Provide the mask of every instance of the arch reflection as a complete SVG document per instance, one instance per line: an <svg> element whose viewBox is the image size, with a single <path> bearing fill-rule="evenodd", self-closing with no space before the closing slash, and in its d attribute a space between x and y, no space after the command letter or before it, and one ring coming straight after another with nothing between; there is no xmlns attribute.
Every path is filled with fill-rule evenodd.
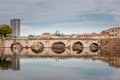
<svg viewBox="0 0 120 80"><path fill-rule="evenodd" d="M72 50L77 52L77 54L80 54L83 50L83 44L80 42L75 42L72 47Z"/></svg>
<svg viewBox="0 0 120 80"><path fill-rule="evenodd" d="M99 45L96 43L92 43L89 48L91 50L89 51L96 52L99 50Z"/></svg>
<svg viewBox="0 0 120 80"><path fill-rule="evenodd" d="M57 42L53 43L51 48L53 52L58 53L56 54L60 54L63 53L66 49L65 44L64 43L59 41L60 42Z"/></svg>

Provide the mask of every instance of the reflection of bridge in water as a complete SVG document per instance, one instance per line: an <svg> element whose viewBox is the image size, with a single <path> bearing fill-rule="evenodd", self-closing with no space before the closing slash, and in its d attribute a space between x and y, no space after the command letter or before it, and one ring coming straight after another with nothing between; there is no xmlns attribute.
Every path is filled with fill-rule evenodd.
<svg viewBox="0 0 120 80"><path fill-rule="evenodd" d="M79 62L79 59L87 60L91 60L95 61L96 60L100 60L104 62L109 64L109 66L117 68L120 68L120 57L116 55L112 55L115 57L110 57L109 55L105 55L104 57L104 54L97 52L96 55L94 55L88 56L90 55L82 56L64 56L60 55L56 57L56 56L48 57L50 58L51 58L58 62L59 61L61 61L61 59L67 59L74 58L78 59ZM15 54L11 54L11 56L7 54L9 54L10 53L6 54L5 54L0 57L0 69L5 70L12 69L14 71L20 70L20 59L24 59L25 57L25 59L30 58L32 59L33 57L36 58L42 59L42 58L46 59L44 58L49 58L46 56L42 57L40 56L34 55L36 56L31 56L27 55L27 57L25 54L19 55L19 56ZM4 49L7 50L9 49Z"/></svg>
<svg viewBox="0 0 120 80"><path fill-rule="evenodd" d="M0 42L0 56L1 58L5 58L7 61L7 58L10 58L11 63L12 61L10 69L17 70L21 69L20 68L20 62L19 57L22 58L26 58L31 57L29 58L36 57L51 57L55 58L54 57L58 59L63 58L65 59L73 57L78 58L88 59L97 60L101 60L107 63L109 63L109 66L112 66L118 68L120 67L120 57L119 50L108 49L100 51L99 47L100 45L100 44L99 40L83 40L85 39L77 40L45 40L33 40L23 39L25 40L17 39L18 40L14 39L9 40L5 39L1 44ZM15 58L14 56L15 54ZM6 48L3 48L4 47Z"/></svg>
<svg viewBox="0 0 120 80"><path fill-rule="evenodd" d="M44 48L41 50L36 51L38 50L32 50L34 49L28 48L29 49L24 48L20 50L18 48L18 50L15 48L16 49L6 48L5 49L3 53L5 55L13 55L14 54L22 56L22 55L25 56L39 56L43 57L48 56L49 57L50 55L50 57L54 56L52 57L57 56L90 56L99 55L100 54L100 50L95 51L97 52L93 52L89 49L91 48L83 48L82 51L77 50L73 50L71 47L70 49L66 48L63 50L54 49L50 48Z"/></svg>
<svg viewBox="0 0 120 80"><path fill-rule="evenodd" d="M74 58L87 59L96 60L100 60L104 62L110 64L108 65L116 68L120 68L120 55L118 54L115 53L119 51L114 51L114 53L111 52L113 51L108 50L110 51L106 53L106 52L98 50L96 51L91 51L90 48L81 48L83 49L82 52L78 53L79 52L71 48L69 49L66 48L64 52L60 53L57 53L57 49L55 52L51 49L53 48L44 48L42 52L37 52L33 50L30 48L24 48L19 52L14 52L14 48L13 50L10 48L5 48L3 53L3 55L1 55L1 59L2 57L6 58L9 57L12 61L12 67L10 67L14 70L18 70L20 69L19 62L20 60L18 59L23 58L34 58L32 57L41 58L47 58L45 57L49 58L47 57L51 58L55 58L58 62L60 60L58 59L63 59Z"/></svg>

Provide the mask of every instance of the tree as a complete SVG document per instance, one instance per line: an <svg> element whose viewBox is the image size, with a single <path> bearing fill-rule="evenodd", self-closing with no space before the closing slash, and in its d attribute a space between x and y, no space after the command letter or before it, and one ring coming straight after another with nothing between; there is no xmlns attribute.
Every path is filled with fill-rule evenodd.
<svg viewBox="0 0 120 80"><path fill-rule="evenodd" d="M0 24L0 35L6 37L12 33L12 30L10 26L6 24L2 24L1 26Z"/></svg>
<svg viewBox="0 0 120 80"><path fill-rule="evenodd" d="M36 37L35 36L30 34L29 36L28 34L28 38Z"/></svg>
<svg viewBox="0 0 120 80"><path fill-rule="evenodd" d="M59 36L61 36L60 31L56 31L54 35Z"/></svg>

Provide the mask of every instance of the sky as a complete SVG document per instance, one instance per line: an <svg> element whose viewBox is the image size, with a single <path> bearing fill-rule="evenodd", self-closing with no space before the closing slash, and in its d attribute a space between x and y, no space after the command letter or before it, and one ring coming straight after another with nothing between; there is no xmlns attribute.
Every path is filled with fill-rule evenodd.
<svg viewBox="0 0 120 80"><path fill-rule="evenodd" d="M31 34L36 35L40 35L45 32L55 33L56 31L60 31L61 33L68 34L75 34L90 33L94 32L99 33L103 30L105 30L112 27L116 27L120 26L120 0L0 0L0 24L10 24L10 20L16 18L21 19L21 36L26 36Z"/></svg>

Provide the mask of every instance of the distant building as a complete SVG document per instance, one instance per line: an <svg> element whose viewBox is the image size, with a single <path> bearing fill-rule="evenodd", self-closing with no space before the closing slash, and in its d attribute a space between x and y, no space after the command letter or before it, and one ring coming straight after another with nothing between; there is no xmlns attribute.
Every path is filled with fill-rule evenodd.
<svg viewBox="0 0 120 80"><path fill-rule="evenodd" d="M103 34L105 38L120 38L120 27L113 27L115 28L111 28L107 30L102 31L101 34L102 36Z"/></svg>
<svg viewBox="0 0 120 80"><path fill-rule="evenodd" d="M95 39L101 39L108 38L108 35L106 34L94 33L92 33L90 38Z"/></svg>
<svg viewBox="0 0 120 80"><path fill-rule="evenodd" d="M71 33L70 38L77 38L79 36L76 34L72 34Z"/></svg>
<svg viewBox="0 0 120 80"><path fill-rule="evenodd" d="M109 31L109 37L112 38L120 38L120 27L116 27L114 28L110 28Z"/></svg>
<svg viewBox="0 0 120 80"><path fill-rule="evenodd" d="M109 30L105 30L101 32L101 34L102 36L103 34L104 38L109 38Z"/></svg>
<svg viewBox="0 0 120 80"><path fill-rule="evenodd" d="M43 33L42 36L42 38L51 38L52 34L50 33Z"/></svg>
<svg viewBox="0 0 120 80"><path fill-rule="evenodd" d="M87 38L88 39L92 36L90 34L84 33L85 34L77 35L78 38L85 38L86 39Z"/></svg>
<svg viewBox="0 0 120 80"><path fill-rule="evenodd" d="M81 38L90 39L102 39L110 37L109 36L109 35L105 33L100 33L102 34L98 33L94 33L96 32L89 34L85 34L77 35L77 38Z"/></svg>
<svg viewBox="0 0 120 80"><path fill-rule="evenodd" d="M12 34L13 37L20 37L20 19L12 19L11 21L10 19L10 24L13 31Z"/></svg>

